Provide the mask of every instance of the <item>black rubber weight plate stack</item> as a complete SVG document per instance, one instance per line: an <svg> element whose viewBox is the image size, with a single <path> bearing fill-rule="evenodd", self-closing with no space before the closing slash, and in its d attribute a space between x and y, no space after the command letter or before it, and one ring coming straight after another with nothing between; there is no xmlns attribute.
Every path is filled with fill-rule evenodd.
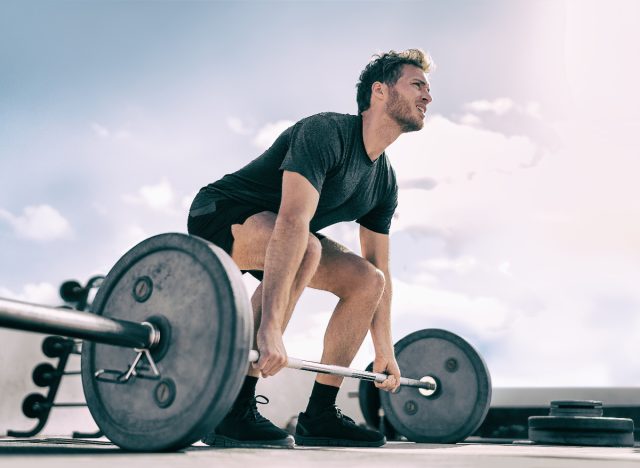
<svg viewBox="0 0 640 468"><path fill-rule="evenodd" d="M201 239L183 234L163 234L141 242L119 260L104 281L93 303L93 312L99 315L139 322L150 321L160 326L162 338L160 347L154 353L163 380L135 378L125 384L97 381L93 376L99 369L126 370L136 354L132 349L84 342L82 355L82 380L88 406L98 426L110 440L122 448L135 451L167 451L181 449L191 444L217 425L231 406L239 390L245 375L251 341L252 318L249 301L238 269L228 255L217 247Z"/></svg>
<svg viewBox="0 0 640 468"><path fill-rule="evenodd" d="M602 401L586 400L557 400L551 402L550 412L549 416L535 416L529 417L529 439L534 442L542 444L579 445L604 446L634 446L634 423L632 419L603 417L603 405Z"/></svg>
<svg viewBox="0 0 640 468"><path fill-rule="evenodd" d="M396 357L403 376L418 379L424 376L430 376L436 379L438 390L431 396L427 397L420 394L417 388L404 386L395 394L380 392L381 403L386 416L397 431L411 441L430 443L454 443L462 441L477 430L486 416L489 409L491 398L491 385L490 374L482 358L470 344L460 337L448 331L437 329L425 329L413 333L400 340L395 346Z"/></svg>
<svg viewBox="0 0 640 468"><path fill-rule="evenodd" d="M529 418L529 439L537 443L544 444L601 446L634 446L634 420L622 418L594 417L575 417L539 416Z"/></svg>

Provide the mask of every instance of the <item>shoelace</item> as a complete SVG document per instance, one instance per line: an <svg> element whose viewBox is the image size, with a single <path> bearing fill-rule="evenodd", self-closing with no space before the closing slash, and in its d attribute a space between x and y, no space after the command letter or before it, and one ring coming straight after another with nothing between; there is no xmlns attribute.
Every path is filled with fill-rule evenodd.
<svg viewBox="0 0 640 468"><path fill-rule="evenodd" d="M337 418L340 420L345 421L348 423L355 424L355 421L351 418L343 414L341 410L335 404L333 407L336 413Z"/></svg>
<svg viewBox="0 0 640 468"><path fill-rule="evenodd" d="M257 395L249 400L249 410L254 420L258 421L266 419L259 413L257 408L257 404L268 404L269 400L266 396L262 395ZM259 398L264 399L259 401Z"/></svg>

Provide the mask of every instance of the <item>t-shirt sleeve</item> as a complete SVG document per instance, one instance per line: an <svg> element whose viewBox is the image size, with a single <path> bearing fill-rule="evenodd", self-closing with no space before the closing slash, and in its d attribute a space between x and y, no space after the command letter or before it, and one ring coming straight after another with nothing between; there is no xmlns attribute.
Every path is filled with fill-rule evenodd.
<svg viewBox="0 0 640 468"><path fill-rule="evenodd" d="M371 210L363 216L355 221L368 229L375 232L388 235L389 233L392 219L398 204L398 189L396 184L390 189L388 195L377 205Z"/></svg>
<svg viewBox="0 0 640 468"><path fill-rule="evenodd" d="M342 153L341 141L336 124L326 117L316 116L304 120L295 125L292 132L289 148L279 169L298 173L305 177L316 189L320 194L327 173L339 164Z"/></svg>

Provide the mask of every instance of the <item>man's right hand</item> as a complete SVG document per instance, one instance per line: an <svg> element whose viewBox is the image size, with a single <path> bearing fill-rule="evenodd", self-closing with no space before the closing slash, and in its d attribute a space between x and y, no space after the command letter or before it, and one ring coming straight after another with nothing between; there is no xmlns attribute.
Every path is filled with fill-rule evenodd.
<svg viewBox="0 0 640 468"><path fill-rule="evenodd" d="M282 332L277 329L265 329L261 326L258 331L257 336L257 349L260 355L259 360L251 365L260 371L263 377L266 377L274 375L287 365L287 356L282 337Z"/></svg>

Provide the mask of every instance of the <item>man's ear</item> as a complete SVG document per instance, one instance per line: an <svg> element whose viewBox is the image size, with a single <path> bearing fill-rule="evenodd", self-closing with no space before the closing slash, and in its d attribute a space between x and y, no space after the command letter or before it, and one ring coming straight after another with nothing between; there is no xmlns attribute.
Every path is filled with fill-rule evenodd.
<svg viewBox="0 0 640 468"><path fill-rule="evenodd" d="M372 97L375 99L380 99L378 100L384 99L385 96L387 92L387 87L384 83L377 81L372 84Z"/></svg>

